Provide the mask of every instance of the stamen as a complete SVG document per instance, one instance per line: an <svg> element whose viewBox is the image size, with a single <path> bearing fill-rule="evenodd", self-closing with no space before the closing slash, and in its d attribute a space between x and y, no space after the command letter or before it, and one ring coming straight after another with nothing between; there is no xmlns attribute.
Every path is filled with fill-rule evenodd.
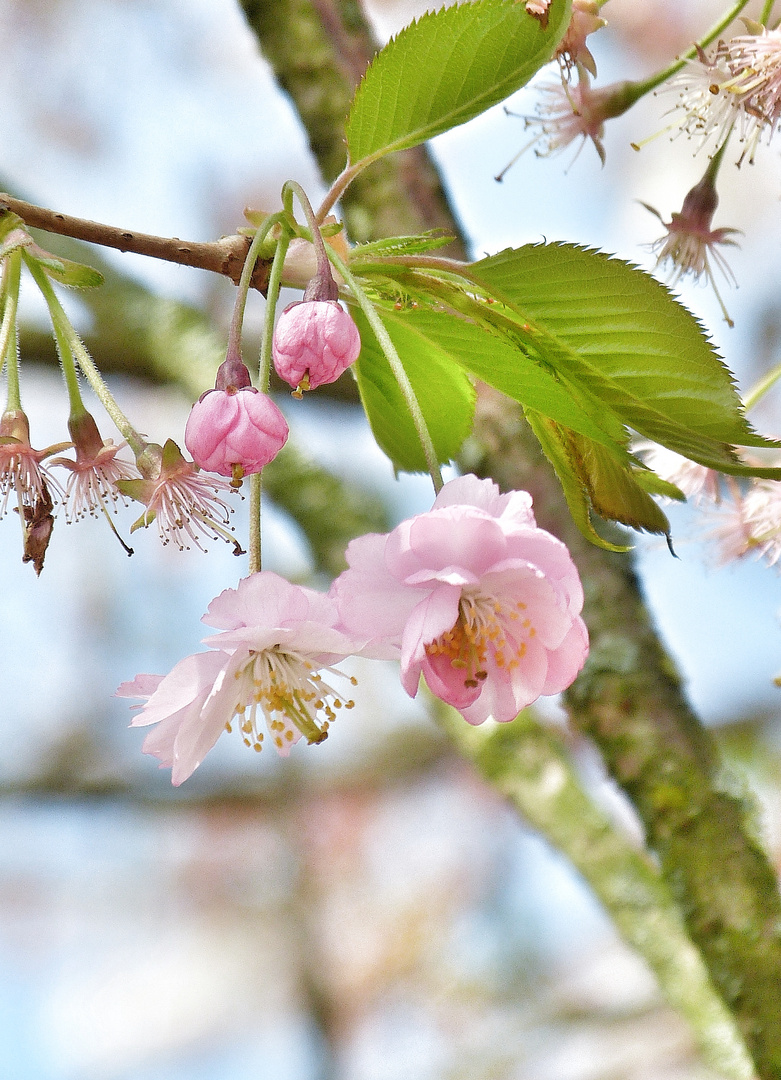
<svg viewBox="0 0 781 1080"><path fill-rule="evenodd" d="M527 605L520 600L511 607L496 597L464 591L460 601L457 623L425 648L430 657L447 657L453 669L464 673L464 686L469 689L475 689L488 678L487 662L490 657L497 668L511 670L518 666L520 660L526 653L528 640L536 635L536 630L530 618L521 618L520 612L527 610Z"/></svg>

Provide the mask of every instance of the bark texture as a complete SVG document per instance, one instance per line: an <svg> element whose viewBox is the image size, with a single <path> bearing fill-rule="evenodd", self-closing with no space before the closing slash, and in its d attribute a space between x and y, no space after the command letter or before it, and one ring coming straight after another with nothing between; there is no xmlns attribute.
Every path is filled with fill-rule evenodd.
<svg viewBox="0 0 781 1080"><path fill-rule="evenodd" d="M745 807L728 789L715 745L688 705L675 669L659 640L643 602L630 557L610 554L585 542L571 520L560 487L516 406L490 391L479 394L476 434L485 450L468 466L495 479L503 489L524 488L533 493L538 521L569 544L587 586L586 618L593 643L588 666L567 696L573 723L597 743L613 776L633 800L644 823L650 848L658 855L665 880L680 904L690 935L704 956L715 986L733 1011L761 1077L771 1080L781 1077L781 903L773 869L746 821ZM344 165L343 124L354 85L372 45L356 3L336 0L243 0L243 6L280 81L292 98L310 134L310 142L326 178L331 179ZM440 191L426 164L399 156L382 165L393 172L368 171L344 203L353 239L444 225L440 200L435 211L415 192Z"/></svg>

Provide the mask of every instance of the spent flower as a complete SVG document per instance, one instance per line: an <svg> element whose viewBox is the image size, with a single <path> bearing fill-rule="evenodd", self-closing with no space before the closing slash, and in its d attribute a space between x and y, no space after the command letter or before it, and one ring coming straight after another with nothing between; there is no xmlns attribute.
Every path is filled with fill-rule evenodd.
<svg viewBox="0 0 781 1080"><path fill-rule="evenodd" d="M599 15L599 6L596 0L573 0L570 22L564 36L558 45L555 55L564 74L568 77L578 64L596 78L597 72L596 62L586 43L586 39L594 32L607 25L607 21Z"/></svg>
<svg viewBox="0 0 781 1080"><path fill-rule="evenodd" d="M747 159L752 163L762 135L766 133L768 142L772 139L781 119L781 29L756 28L758 32L737 36L726 42L720 40L709 58L702 49L697 49L697 57L689 61L683 71L669 82L665 90L676 94L678 99L673 107L680 114L675 126L703 145L714 138L720 145L735 128L743 148L737 164Z"/></svg>
<svg viewBox="0 0 781 1080"><path fill-rule="evenodd" d="M0 519L6 514L10 496L15 495L19 512L24 516L26 510L34 511L35 506L51 502L49 489L53 488L58 495L62 490L42 462L51 455L67 448L71 444L64 442L39 451L31 447L29 421L22 409L7 409L0 418Z"/></svg>
<svg viewBox="0 0 781 1080"><path fill-rule="evenodd" d="M131 726L159 725L146 738L142 750L159 758L162 767L171 768L173 785L179 785L191 775L223 732L237 726L245 744L258 752L263 748L265 727L278 753L284 757L303 736L310 745L324 741L339 709L354 707L331 683L341 677L352 687L357 680L340 672L333 666L365 645L339 628L336 604L326 595L292 584L272 572L262 571L240 581L238 588L224 590L210 605L202 621L219 631L203 640L210 650L184 658L165 676L143 674L119 687L117 696L146 698Z"/></svg>
<svg viewBox="0 0 781 1080"><path fill-rule="evenodd" d="M352 541L347 550L348 568L331 587L346 630L395 649L400 658L402 683L410 697L416 694L421 673L433 694L458 709L469 723L480 724L489 717L504 723L542 695L557 694L572 683L588 655L588 635L580 614L584 597L578 573L564 544L535 524L530 494L522 491L502 495L494 482L467 475L445 484L430 510L402 523L389 534L372 534Z"/></svg>
<svg viewBox="0 0 781 1080"><path fill-rule="evenodd" d="M96 516L99 511L107 512L110 507L116 508L117 501L127 502L116 485L118 481L130 480L137 477L137 471L132 464L117 457L124 444L117 445L111 440L104 440L92 415L85 410L69 419L68 425L76 455L75 459L60 457L53 458L50 464L64 468L69 472L64 497L64 507L67 520L72 522L88 516Z"/></svg>
<svg viewBox="0 0 781 1080"><path fill-rule="evenodd" d="M682 278L690 277L696 281L703 280L710 285L719 303L725 320L730 326L734 325L727 311L716 284L713 267L717 267L729 283L737 284L727 261L719 250L718 246L738 246L732 236L740 231L729 227L711 228L711 222L718 204L718 196L714 182L714 162L718 166L725 143L708 167L704 176L686 195L680 213L672 212L670 223L665 221L655 208L646 203L641 204L659 219L667 233L651 244L651 250L657 254L657 266L667 266L670 270L669 284L674 287Z"/></svg>
<svg viewBox="0 0 781 1080"><path fill-rule="evenodd" d="M130 532L156 522L162 544L174 543L182 550L189 549L191 543L203 551L202 538L221 538L234 545L234 554L243 554L238 541L231 535L229 523L232 510L220 495L232 490L230 483L203 475L194 463L185 459L176 443L169 439L164 446L149 444L137 460L142 479L120 480L116 484L122 494L145 505L145 511L133 525Z"/></svg>
<svg viewBox="0 0 781 1080"><path fill-rule="evenodd" d="M525 121L525 128L535 130L534 138L522 148L495 178L498 182L527 149L534 145L537 156L550 156L561 152L577 139L582 140L577 154L588 139L592 142L603 165L606 159L603 142L605 121L623 113L633 103L632 84L628 82L614 83L599 89L592 88L588 71L582 64L577 64L578 82L571 84L560 80L542 83L537 87L539 98L535 116L516 114L505 108L506 115L518 116Z"/></svg>

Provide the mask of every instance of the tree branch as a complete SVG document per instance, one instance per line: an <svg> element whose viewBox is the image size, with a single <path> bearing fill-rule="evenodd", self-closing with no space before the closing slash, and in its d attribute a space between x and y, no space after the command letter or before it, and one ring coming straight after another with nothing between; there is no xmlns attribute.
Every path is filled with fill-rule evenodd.
<svg viewBox="0 0 781 1080"><path fill-rule="evenodd" d="M713 981L735 1017L761 1077L776 1080L781 1074L781 909L775 874L765 853L747 826L745 807L727 788L717 746L688 705L673 663L660 641L644 604L630 557L608 553L586 541L562 506L561 487L516 405L492 390L480 394L475 431L486 450L474 469L495 479L503 489L522 488L531 492L538 523L564 540L579 567L586 592L585 616L592 644L587 665L566 696L572 723L599 746L611 774L631 798L646 828L648 846L659 856L663 877L682 910L689 933L703 955Z"/></svg>
<svg viewBox="0 0 781 1080"><path fill-rule="evenodd" d="M237 284L249 249L250 239L237 233L213 242L186 242L176 238L167 238L130 231L64 214L17 199L6 193L0 193L0 216L12 211L30 227L99 245L209 271L227 276ZM270 261L257 260L252 286L264 293L267 286Z"/></svg>

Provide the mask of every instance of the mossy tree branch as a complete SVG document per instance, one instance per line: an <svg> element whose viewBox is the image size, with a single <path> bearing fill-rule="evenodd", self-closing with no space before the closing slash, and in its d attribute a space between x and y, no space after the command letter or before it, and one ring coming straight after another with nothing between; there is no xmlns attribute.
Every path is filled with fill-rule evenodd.
<svg viewBox="0 0 781 1080"><path fill-rule="evenodd" d="M281 87L289 94L305 126L309 143L325 181L333 182L346 163L345 120L356 86L377 48L357 0L241 0L242 6ZM358 242L390 235L414 234L426 229L443 228L457 237L461 231L445 195L438 173L423 146L381 159L355 180L341 201L350 237ZM465 258L463 243L459 240L446 249L453 258Z"/></svg>
<svg viewBox="0 0 781 1080"><path fill-rule="evenodd" d="M664 878L683 913L688 930L707 963L713 982L734 1014L762 1078L781 1077L781 904L774 871L747 824L746 806L725 787L725 773L715 744L689 706L672 660L664 650L644 603L630 558L602 551L584 539L563 507L560 486L516 406L490 391L480 397L476 433L485 451L475 470L492 477L504 488L524 488L532 493L538 523L566 541L579 567L586 592L585 615L592 643L587 667L566 695L572 723L598 745L611 773L633 801L644 824L649 846L659 857Z"/></svg>
<svg viewBox="0 0 781 1080"><path fill-rule="evenodd" d="M700 949L719 992L732 1009L762 1078L781 1077L781 902L767 857L747 827L741 802L719 786L720 767L715 746L687 704L678 679L647 614L629 557L611 555L586 543L572 522L559 486L515 406L488 393L480 393L476 433L486 449L476 470L494 477L504 489L525 488L532 492L539 522L569 543L588 589L586 616L593 642L589 665L568 696L573 722L598 744L612 773L633 800L646 826L649 846L659 855L663 876L681 906L689 933ZM289 92L310 135L310 143L326 179L332 179L344 163L344 120L359 69L370 54L370 38L353 0L241 0L282 86ZM354 239L437 226L457 228L456 220L429 217L422 201L413 199L418 225L409 225L409 165L400 166L400 154L381 163L400 170L396 179L368 171L343 202ZM386 183L398 188L398 196L389 201Z"/></svg>

